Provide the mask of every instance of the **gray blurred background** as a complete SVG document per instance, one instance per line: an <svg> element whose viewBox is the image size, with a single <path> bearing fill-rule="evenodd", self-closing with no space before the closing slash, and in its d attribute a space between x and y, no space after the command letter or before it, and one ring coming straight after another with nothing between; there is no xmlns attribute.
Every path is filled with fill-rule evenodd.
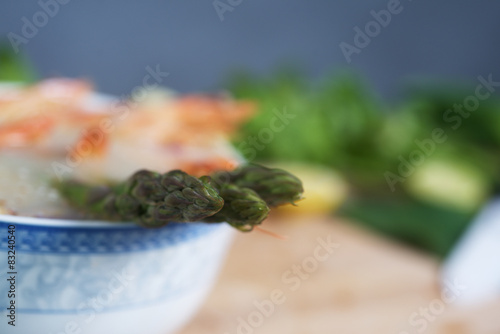
<svg viewBox="0 0 500 334"><path fill-rule="evenodd" d="M101 91L116 94L127 94L135 86L139 85L146 73L145 67L160 64L161 70L171 73L163 84L179 91L200 91L222 89L228 74L237 69L247 69L263 75L284 64L293 64L302 69L311 80L318 80L327 73L340 68L350 68L363 74L379 93L389 97L399 91L401 84L414 81L442 78L460 81L475 81L477 76L493 73L493 78L500 77L498 62L500 58L500 1L445 1L401 0L402 12L392 16L391 22L358 54L352 54L352 62L348 64L339 46L342 41L353 45L355 25L364 28L365 24L373 19L370 12L387 8L388 1L266 0L222 0L223 3L241 3L224 12L222 21L211 1L152 0L136 1L125 0L89 1L72 0L60 6L57 13L25 44L20 45L20 49L28 56L43 77L52 76L86 77L94 80ZM0 7L0 32L4 38L11 32L21 35L24 16L30 20L42 8L37 0L2 1Z"/></svg>

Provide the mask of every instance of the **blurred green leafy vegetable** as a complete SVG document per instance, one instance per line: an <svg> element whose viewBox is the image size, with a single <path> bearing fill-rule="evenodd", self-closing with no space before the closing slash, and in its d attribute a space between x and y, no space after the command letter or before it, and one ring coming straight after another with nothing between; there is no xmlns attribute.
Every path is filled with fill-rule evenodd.
<svg viewBox="0 0 500 334"><path fill-rule="evenodd" d="M6 42L0 42L0 81L19 82L23 82L27 83L36 81L36 76L35 72L33 68L25 57L21 54L16 54L11 46Z"/></svg>
<svg viewBox="0 0 500 334"><path fill-rule="evenodd" d="M470 222L473 215L452 210L419 201L400 199L370 199L364 198L348 201L341 210L340 214L354 219L357 223L414 246L423 249L441 257L446 255Z"/></svg>

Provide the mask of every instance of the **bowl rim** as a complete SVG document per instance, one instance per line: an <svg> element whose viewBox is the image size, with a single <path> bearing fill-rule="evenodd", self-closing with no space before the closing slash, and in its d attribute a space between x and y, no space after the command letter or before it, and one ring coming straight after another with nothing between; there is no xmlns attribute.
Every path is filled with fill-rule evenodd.
<svg viewBox="0 0 500 334"><path fill-rule="evenodd" d="M84 228L115 228L119 229L128 228L136 228L141 227L132 222L113 222L98 220L83 220L73 219L51 218L45 218L0 214L0 223L9 223L22 225L51 227Z"/></svg>

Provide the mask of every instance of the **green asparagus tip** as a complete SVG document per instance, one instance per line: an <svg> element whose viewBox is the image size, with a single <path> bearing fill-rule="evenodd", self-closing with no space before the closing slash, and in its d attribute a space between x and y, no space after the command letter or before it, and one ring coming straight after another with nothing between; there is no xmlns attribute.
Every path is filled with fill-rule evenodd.
<svg viewBox="0 0 500 334"><path fill-rule="evenodd" d="M295 202L301 200L304 191L302 183L297 177L284 170L276 168L269 168L255 164L251 164L240 167L232 172L219 172L214 176L219 183L225 180L240 187L249 188L253 190L271 207L280 206L286 204L295 204Z"/></svg>
<svg viewBox="0 0 500 334"><path fill-rule="evenodd" d="M212 216L205 218L205 221L210 222L226 222L232 226L242 231L251 231L255 225L261 224L268 216L270 209L262 198L254 191L252 189L239 187L232 184L225 184L220 187L220 194L224 201L224 206L219 212Z"/></svg>

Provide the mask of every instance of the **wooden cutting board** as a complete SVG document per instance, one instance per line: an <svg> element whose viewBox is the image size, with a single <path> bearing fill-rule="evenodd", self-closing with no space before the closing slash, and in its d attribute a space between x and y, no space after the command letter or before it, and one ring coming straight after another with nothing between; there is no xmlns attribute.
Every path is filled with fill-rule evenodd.
<svg viewBox="0 0 500 334"><path fill-rule="evenodd" d="M282 241L256 231L246 234L238 233L224 268L216 286L197 315L181 334L215 333L296 334L336 333L349 334L411 334L415 333L444 334L500 334L500 302L466 309L453 305L452 297L462 291L459 283L449 289L444 302L439 285L439 262L434 258L348 223L324 217L272 218L266 222L265 227L289 238Z"/></svg>

